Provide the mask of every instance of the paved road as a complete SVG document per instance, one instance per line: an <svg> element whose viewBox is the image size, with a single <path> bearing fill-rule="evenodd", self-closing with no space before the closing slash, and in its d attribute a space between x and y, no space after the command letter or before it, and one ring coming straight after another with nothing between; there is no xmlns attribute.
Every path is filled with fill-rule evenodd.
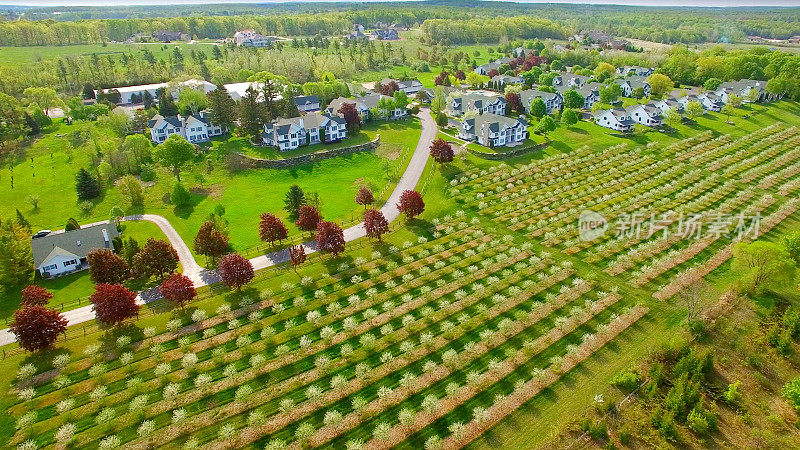
<svg viewBox="0 0 800 450"><path fill-rule="evenodd" d="M428 159L429 148L436 136L438 129L428 110L423 108L418 115L421 121L421 134L416 148L406 169L386 203L380 208L389 223L397 219L400 213L397 207L400 197L405 190L414 189L422 176ZM169 221L161 215L143 214L123 217L124 221L137 221L142 220L152 222L160 228L177 252L185 275L189 277L197 287L208 285L220 281L215 270L206 270L197 263L188 247ZM255 257L250 260L255 270L259 270L288 261L288 252L286 249ZM89 321L95 318L90 305L63 312L69 326ZM344 239L348 242L361 238L366 235L363 223L344 229ZM156 289L140 292L137 301L140 305L159 298ZM0 334L0 346L15 342L15 336L6 329L1 329ZM315 242L311 241L302 244L308 254L316 252Z"/></svg>

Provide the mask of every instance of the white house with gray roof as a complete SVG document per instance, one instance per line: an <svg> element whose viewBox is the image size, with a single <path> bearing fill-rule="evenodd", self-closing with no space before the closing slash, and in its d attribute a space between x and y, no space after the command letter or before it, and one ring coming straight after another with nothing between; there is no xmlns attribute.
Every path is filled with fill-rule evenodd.
<svg viewBox="0 0 800 450"><path fill-rule="evenodd" d="M469 111L475 111L479 114L483 114L488 113L500 115L505 115L506 107L506 101L504 97L500 95L495 95L476 93L469 93L450 99L447 107L448 113L454 116L460 116Z"/></svg>
<svg viewBox="0 0 800 450"><path fill-rule="evenodd" d="M148 123L150 130L151 139L157 144L163 143L170 135L177 134L183 137L191 143L196 143L207 142L213 137L220 136L227 132L226 128L212 123L209 113L202 111L197 114L189 116L185 118L181 116L172 116L164 117L160 115L154 116Z"/></svg>
<svg viewBox="0 0 800 450"><path fill-rule="evenodd" d="M55 232L44 236L31 239L31 244L34 266L42 277L51 277L86 269L88 265L87 256L90 251L97 249L105 249L114 250L113 241L119 235L115 223L104 223L69 231Z"/></svg>
<svg viewBox="0 0 800 450"><path fill-rule="evenodd" d="M264 144L277 147L281 151L293 150L305 145L313 145L321 142L328 143L339 141L347 137L346 121L341 117L324 113L322 114L308 114L300 117L288 118L280 118L264 126L261 136Z"/></svg>
<svg viewBox="0 0 800 450"><path fill-rule="evenodd" d="M626 110L633 121L651 127L661 126L663 123L663 117L660 109L650 102L649 104L641 104L629 106Z"/></svg>
<svg viewBox="0 0 800 450"><path fill-rule="evenodd" d="M656 107L661 111L662 115L666 114L667 111L671 109L683 113L684 106L674 98L670 97L655 102L652 104Z"/></svg>
<svg viewBox="0 0 800 450"><path fill-rule="evenodd" d="M724 104L724 103L720 97L715 94L708 92L697 95L697 97L700 102L705 110L716 112L720 112Z"/></svg>
<svg viewBox="0 0 800 450"><path fill-rule="evenodd" d="M591 83L582 87L578 88L563 86L556 87L556 91L560 94L563 100L564 94L567 90L573 90L583 97L584 101L583 109L590 110L594 104L600 100L599 88L595 85L599 83Z"/></svg>
<svg viewBox="0 0 800 450"><path fill-rule="evenodd" d="M764 100L767 96L765 90L766 82L755 80L743 79L738 81L723 82L713 94L717 95L724 103L728 103L728 95L733 94L739 95L743 103L749 103L748 98L752 90L756 90L758 93L758 101Z"/></svg>
<svg viewBox="0 0 800 450"><path fill-rule="evenodd" d="M550 114L555 111L561 109L563 102L563 97L558 93L553 93L536 90L524 90L519 92L520 100L527 114L530 113L531 104L535 98L541 98L545 105L547 114Z"/></svg>
<svg viewBox="0 0 800 450"><path fill-rule="evenodd" d="M601 126L620 132L628 132L632 131L635 123L631 118L629 113L625 110L620 108L614 108L612 109L598 111L594 116L595 123Z"/></svg>
<svg viewBox="0 0 800 450"><path fill-rule="evenodd" d="M491 81L497 90L503 90L507 85L518 84L524 84L524 80L522 77L506 75L497 75L493 77L492 76Z"/></svg>
<svg viewBox="0 0 800 450"><path fill-rule="evenodd" d="M582 87L591 81L592 77L574 74L569 72L560 72L559 75L555 76L553 80L553 86L557 88L562 87L572 88L573 89Z"/></svg>
<svg viewBox="0 0 800 450"><path fill-rule="evenodd" d="M409 97L415 94L424 87L421 82L415 79L407 80L399 80L388 78L383 78L379 83L378 87L394 82L398 85L399 89L406 93Z"/></svg>
<svg viewBox="0 0 800 450"><path fill-rule="evenodd" d="M515 146L520 144L528 138L527 123L523 118L515 118L502 116L490 113L485 113L472 118L463 120L459 133L459 137L465 140L471 141L475 141L484 146L488 147Z"/></svg>
<svg viewBox="0 0 800 450"><path fill-rule="evenodd" d="M654 73L654 69L646 67L638 66L621 66L616 69L616 73L624 77L630 75L636 75L646 77Z"/></svg>
<svg viewBox="0 0 800 450"><path fill-rule="evenodd" d="M320 101L317 95L310 95L306 96L299 96L294 98L294 101L297 107L300 112L312 112L320 110Z"/></svg>

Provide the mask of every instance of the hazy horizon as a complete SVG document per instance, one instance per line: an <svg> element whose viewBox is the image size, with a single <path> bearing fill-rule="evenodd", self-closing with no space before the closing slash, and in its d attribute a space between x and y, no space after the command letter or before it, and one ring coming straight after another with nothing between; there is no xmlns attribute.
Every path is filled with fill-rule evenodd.
<svg viewBox="0 0 800 450"><path fill-rule="evenodd" d="M355 1L329 0L235 0L228 1L224 0L124 0L110 2L106 0L32 0L0 0L0 5L7 6L51 7L66 6L93 6L97 7L118 6L177 5L208 4L251 4L325 2L336 3L379 2L381 0L359 0ZM593 0L587 1L565 0L495 0L522 3L543 3L613 5L657 7L739 7L756 6L783 7L800 6L800 0L791 1L783 0L717 0L707 1L671 0L660 0L656 6L651 1L643 0Z"/></svg>

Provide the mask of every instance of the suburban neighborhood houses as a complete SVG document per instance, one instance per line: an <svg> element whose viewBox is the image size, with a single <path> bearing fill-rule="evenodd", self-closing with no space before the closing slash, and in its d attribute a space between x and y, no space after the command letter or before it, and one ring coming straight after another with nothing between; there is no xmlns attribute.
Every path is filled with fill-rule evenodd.
<svg viewBox="0 0 800 450"><path fill-rule="evenodd" d="M506 101L504 97L496 94L472 93L467 93L452 98L448 104L448 112L454 116L460 116L469 111L474 111L480 114L489 113L502 116L506 114Z"/></svg>
<svg viewBox="0 0 800 450"><path fill-rule="evenodd" d="M514 118L487 112L476 116L473 118L463 119L459 133L459 137L468 141L475 141L484 146L491 148L505 146L512 147L520 144L528 138L527 123L523 118Z"/></svg>
<svg viewBox="0 0 800 450"><path fill-rule="evenodd" d="M181 136L191 143L197 143L206 142L213 138L227 133L227 128L214 124L211 120L210 114L205 111L200 112L186 117L176 116L165 117L158 115L154 116L147 125L150 129L151 139L158 144L162 143L171 135L176 134Z"/></svg>
<svg viewBox="0 0 800 450"><path fill-rule="evenodd" d="M261 135L264 144L275 146L281 151L293 150L305 145L337 142L347 137L346 120L336 115L314 113L286 119L281 118L264 126L264 131Z"/></svg>

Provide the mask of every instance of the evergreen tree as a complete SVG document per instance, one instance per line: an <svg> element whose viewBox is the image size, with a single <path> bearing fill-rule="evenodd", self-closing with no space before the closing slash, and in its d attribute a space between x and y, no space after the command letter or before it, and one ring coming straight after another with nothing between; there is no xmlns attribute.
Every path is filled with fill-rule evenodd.
<svg viewBox="0 0 800 450"><path fill-rule="evenodd" d="M19 209L16 209L17 224L22 227L30 231L31 229L31 225L29 221L23 216Z"/></svg>
<svg viewBox="0 0 800 450"><path fill-rule="evenodd" d="M85 169L81 168L76 176L76 190L79 200L86 200L98 197L100 194L100 182L95 178Z"/></svg>
<svg viewBox="0 0 800 450"><path fill-rule="evenodd" d="M247 89L246 93L239 102L239 127L242 133L248 136L259 136L263 129L263 127L266 122L263 108L261 104L258 100L259 93L251 87Z"/></svg>
<svg viewBox="0 0 800 450"><path fill-rule="evenodd" d="M207 94L208 105L211 113L211 120L214 124L225 127L230 127L236 119L236 104L227 90L218 86L215 90Z"/></svg>
<svg viewBox="0 0 800 450"><path fill-rule="evenodd" d="M299 209L303 206L307 204L303 190L297 185L292 185L287 193L284 201L285 205L284 209L289 213L289 216L292 221L296 221L298 216Z"/></svg>
<svg viewBox="0 0 800 450"><path fill-rule="evenodd" d="M72 218L69 218L65 226L65 231L70 231L80 229L80 226L76 219Z"/></svg>

